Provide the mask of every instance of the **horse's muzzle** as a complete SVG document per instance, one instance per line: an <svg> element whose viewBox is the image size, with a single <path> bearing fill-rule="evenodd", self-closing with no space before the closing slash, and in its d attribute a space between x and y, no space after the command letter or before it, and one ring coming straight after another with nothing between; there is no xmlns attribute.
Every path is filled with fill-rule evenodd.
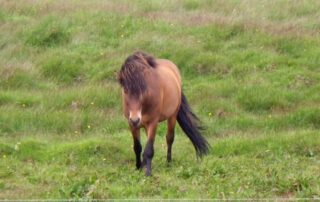
<svg viewBox="0 0 320 202"><path fill-rule="evenodd" d="M134 119L129 118L129 122L130 122L132 126L136 127L139 126L140 122L140 118Z"/></svg>

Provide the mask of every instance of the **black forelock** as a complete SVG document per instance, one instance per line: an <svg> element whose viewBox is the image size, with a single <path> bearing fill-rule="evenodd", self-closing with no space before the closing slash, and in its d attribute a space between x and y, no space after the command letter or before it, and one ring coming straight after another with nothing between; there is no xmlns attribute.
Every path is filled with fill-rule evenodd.
<svg viewBox="0 0 320 202"><path fill-rule="evenodd" d="M151 56L144 53L140 51L137 51L126 59L120 70L118 80L120 84L124 89L127 92L131 95L136 96L138 96L142 94L146 91L147 87L146 81L144 77L144 72L146 68L154 68L156 67L156 63L155 58Z"/></svg>

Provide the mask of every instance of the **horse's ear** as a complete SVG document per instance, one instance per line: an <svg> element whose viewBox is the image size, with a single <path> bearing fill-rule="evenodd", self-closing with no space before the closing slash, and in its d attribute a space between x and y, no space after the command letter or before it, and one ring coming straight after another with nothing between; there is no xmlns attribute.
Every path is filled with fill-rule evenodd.
<svg viewBox="0 0 320 202"><path fill-rule="evenodd" d="M122 88L124 93L127 94L128 92L129 91L125 88L124 84L125 86L124 81L122 74L121 75L119 71L118 73L116 73L118 83L120 84Z"/></svg>
<svg viewBox="0 0 320 202"><path fill-rule="evenodd" d="M119 72L115 72L115 74L116 78L120 85L123 85L123 78L121 73Z"/></svg>
<svg viewBox="0 0 320 202"><path fill-rule="evenodd" d="M145 53L141 51L137 51L132 55L139 57L143 60L145 60L146 63L151 67L155 68L156 66L156 62L154 57Z"/></svg>
<svg viewBox="0 0 320 202"><path fill-rule="evenodd" d="M146 55L144 56L147 62L151 67L155 68L156 66L156 62L154 58L155 57L153 57L149 55Z"/></svg>

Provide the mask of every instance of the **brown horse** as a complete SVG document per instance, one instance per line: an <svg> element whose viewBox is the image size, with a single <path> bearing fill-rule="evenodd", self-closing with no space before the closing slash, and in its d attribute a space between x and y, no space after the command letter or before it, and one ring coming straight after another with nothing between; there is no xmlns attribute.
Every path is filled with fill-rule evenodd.
<svg viewBox="0 0 320 202"><path fill-rule="evenodd" d="M199 157L203 156L209 152L209 144L201 134L201 128L199 124L199 120L191 110L181 88L181 78L177 66L168 60L155 58L142 52L136 52L127 58L122 66L118 76L118 80L122 88L122 93L124 114L128 121L132 133L134 144L134 149L136 157L136 166L138 170L146 165L146 176L151 175L151 163L154 153L153 145L155 140L156 131L158 123L167 119L167 133L166 137L167 145L167 161L171 162L171 150L174 139L174 128L177 121L185 133L189 138L195 147L196 153ZM143 154L143 160L141 163L141 157L142 147L140 141L140 128L144 128L147 134L147 142Z"/></svg>

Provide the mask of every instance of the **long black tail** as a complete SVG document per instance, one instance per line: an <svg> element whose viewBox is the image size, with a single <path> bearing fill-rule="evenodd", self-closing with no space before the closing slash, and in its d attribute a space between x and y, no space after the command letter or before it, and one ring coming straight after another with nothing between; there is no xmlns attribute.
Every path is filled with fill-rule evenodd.
<svg viewBox="0 0 320 202"><path fill-rule="evenodd" d="M186 134L193 144L195 148L197 156L201 157L204 155L208 154L210 146L206 139L201 135L201 130L203 130L204 129L200 126L200 122L196 115L193 113L190 107L184 94L182 93L181 99L181 103L177 118L177 120L180 126L184 132Z"/></svg>

